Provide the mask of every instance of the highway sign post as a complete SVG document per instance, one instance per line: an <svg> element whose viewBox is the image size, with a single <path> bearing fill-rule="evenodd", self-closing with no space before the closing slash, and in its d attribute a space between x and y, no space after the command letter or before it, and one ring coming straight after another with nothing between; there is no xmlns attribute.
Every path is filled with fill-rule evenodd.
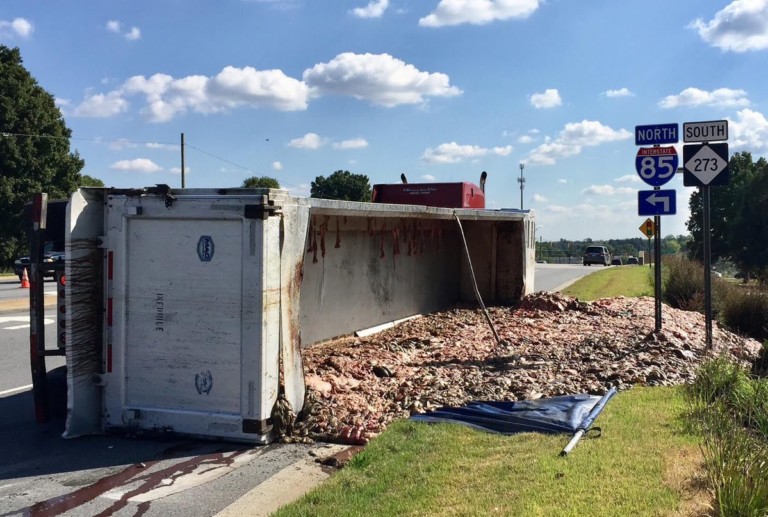
<svg viewBox="0 0 768 517"><path fill-rule="evenodd" d="M641 224L639 228L641 232L648 238L648 265L650 269L652 267L651 252L651 238L653 237L655 229L654 222L652 219L648 218Z"/></svg>
<svg viewBox="0 0 768 517"><path fill-rule="evenodd" d="M635 145L640 146L649 146L676 143L679 141L678 132L678 123L663 124L636 126L635 131Z"/></svg>
<svg viewBox="0 0 768 517"><path fill-rule="evenodd" d="M695 122L689 123L684 123L683 128L683 133L684 143L723 141L728 139L728 120L720 120L718 121Z"/></svg>
<svg viewBox="0 0 768 517"><path fill-rule="evenodd" d="M641 147L636 156L635 165L637 173L644 182L652 186L657 187L661 186L670 181L676 172L678 167L678 157L676 149L672 146L666 147Z"/></svg>
<svg viewBox="0 0 768 517"><path fill-rule="evenodd" d="M702 228L704 264L704 294L706 347L712 348L711 254L710 201L710 187L728 184L730 177L728 147L727 142L711 143L728 139L728 120L694 122L684 123L684 143L699 143L695 145L685 145L683 149L684 181L684 186L698 186L701 194L703 207Z"/></svg>
<svg viewBox="0 0 768 517"><path fill-rule="evenodd" d="M636 170L641 179L647 184L654 187L654 191L639 191L638 196L638 211L640 215L654 215L651 232L654 237L655 249L654 257L655 309L655 331L662 331L661 291L661 262L660 251L661 215L670 215L676 213L676 198L674 190L661 191L660 187L672 179L678 168L678 155L674 146L662 147L662 144L673 144L679 141L678 123L635 126L635 145L651 147L642 147L638 150L635 161ZM650 250L650 234L649 236L649 252Z"/></svg>
<svg viewBox="0 0 768 517"><path fill-rule="evenodd" d="M729 172L728 143L706 143L700 144L685 145L683 149L683 159L684 169L683 178L685 186L715 186L726 185L729 181Z"/></svg>
<svg viewBox="0 0 768 517"><path fill-rule="evenodd" d="M650 239L654 234L654 224L652 219L648 218L643 222L639 228L641 232L645 236Z"/></svg>
<svg viewBox="0 0 768 517"><path fill-rule="evenodd" d="M650 191L638 191L638 211L639 215L644 216L672 215L676 214L676 190L652 190Z"/></svg>

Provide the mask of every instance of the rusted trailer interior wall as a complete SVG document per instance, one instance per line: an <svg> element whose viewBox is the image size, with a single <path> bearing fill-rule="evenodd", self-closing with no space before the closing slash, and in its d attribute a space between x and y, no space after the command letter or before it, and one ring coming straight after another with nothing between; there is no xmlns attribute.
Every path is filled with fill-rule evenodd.
<svg viewBox="0 0 768 517"><path fill-rule="evenodd" d="M476 299L457 222L443 214L439 217L403 217L403 213L393 212L391 217L381 213L369 217L344 215L311 215L303 268L300 326L303 346L410 316L432 312L452 306L461 301L472 302ZM486 303L507 303L517 300L532 289L532 283L526 286L524 222L519 220L469 220L461 221L480 293Z"/></svg>
<svg viewBox="0 0 768 517"><path fill-rule="evenodd" d="M301 292L301 344L309 344L413 315L437 310L459 297L458 275L461 251L451 221L391 218L390 217L310 216L310 227L305 251Z"/></svg>
<svg viewBox="0 0 768 517"><path fill-rule="evenodd" d="M523 295L530 291L531 283L526 291L526 237L524 233L525 226L523 221L480 221L462 221L463 227L472 262L472 266L480 293L485 303L505 304L519 300ZM467 268L466 261L462 254L462 268L460 276L461 284L462 300L475 300L471 277Z"/></svg>

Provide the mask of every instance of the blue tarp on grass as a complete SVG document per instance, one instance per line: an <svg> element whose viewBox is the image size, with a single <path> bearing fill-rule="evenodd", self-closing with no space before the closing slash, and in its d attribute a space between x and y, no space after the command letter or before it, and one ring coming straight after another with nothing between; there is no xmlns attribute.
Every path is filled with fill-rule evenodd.
<svg viewBox="0 0 768 517"><path fill-rule="evenodd" d="M423 422L432 422L459 423L478 429L493 432L509 434L524 432L563 433L574 433L580 430L588 430L607 401L616 393L613 387L604 397L585 394L560 396L529 401L501 402L470 402L465 406L456 408L444 407L432 412L412 415L411 420Z"/></svg>

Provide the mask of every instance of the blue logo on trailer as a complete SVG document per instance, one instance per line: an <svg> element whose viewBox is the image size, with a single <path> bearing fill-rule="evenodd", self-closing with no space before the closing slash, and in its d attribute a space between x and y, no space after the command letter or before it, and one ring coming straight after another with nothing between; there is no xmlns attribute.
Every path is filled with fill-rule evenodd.
<svg viewBox="0 0 768 517"><path fill-rule="evenodd" d="M678 168L679 161L676 149L672 146L666 147L645 147L639 149L636 158L636 170L641 179L646 183L652 186L657 187L663 185L672 179Z"/></svg>
<svg viewBox="0 0 768 517"><path fill-rule="evenodd" d="M638 212L640 216L672 215L676 214L676 190L653 190L651 191L638 191Z"/></svg>
<svg viewBox="0 0 768 517"><path fill-rule="evenodd" d="M199 257L202 262L210 262L214 254L215 247L213 240L211 236L204 235L200 237L197 246L197 253Z"/></svg>
<svg viewBox="0 0 768 517"><path fill-rule="evenodd" d="M669 144L677 143L679 139L678 123L671 123L669 124L664 124L637 126L635 128L635 145L642 146Z"/></svg>

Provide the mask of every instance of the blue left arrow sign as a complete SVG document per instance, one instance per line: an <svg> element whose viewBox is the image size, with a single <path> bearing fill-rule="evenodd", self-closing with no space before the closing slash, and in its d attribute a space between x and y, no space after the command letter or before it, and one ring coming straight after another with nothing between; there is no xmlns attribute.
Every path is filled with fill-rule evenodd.
<svg viewBox="0 0 768 517"><path fill-rule="evenodd" d="M672 215L676 214L676 194L675 190L654 190L650 191L638 191L638 212L640 216L663 215Z"/></svg>

